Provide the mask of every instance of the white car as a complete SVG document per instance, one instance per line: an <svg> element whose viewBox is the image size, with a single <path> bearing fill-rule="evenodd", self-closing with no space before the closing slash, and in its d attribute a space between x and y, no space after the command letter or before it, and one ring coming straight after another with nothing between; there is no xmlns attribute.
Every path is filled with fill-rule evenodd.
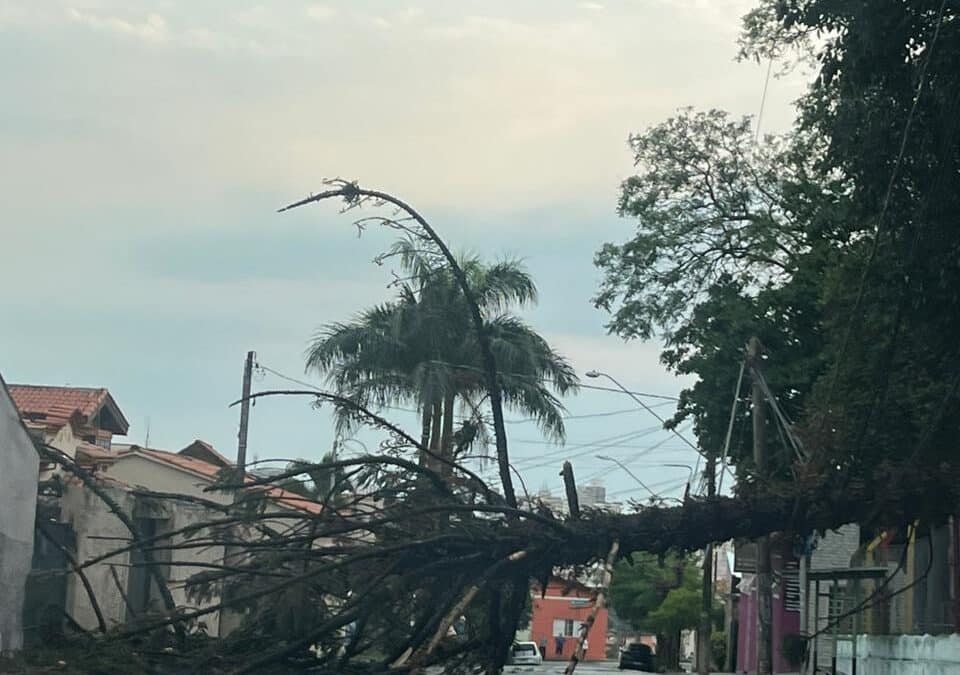
<svg viewBox="0 0 960 675"><path fill-rule="evenodd" d="M542 662L542 656L536 643L532 642L517 642L512 646L509 662L512 665L540 665Z"/></svg>

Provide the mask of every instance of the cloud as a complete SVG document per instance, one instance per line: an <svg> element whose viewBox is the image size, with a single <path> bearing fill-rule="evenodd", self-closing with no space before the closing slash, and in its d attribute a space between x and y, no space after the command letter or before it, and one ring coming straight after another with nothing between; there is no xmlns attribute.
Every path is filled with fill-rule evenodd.
<svg viewBox="0 0 960 675"><path fill-rule="evenodd" d="M311 5L306 8L305 13L311 20L319 22L325 22L330 20L336 16L337 10L326 5Z"/></svg>
<svg viewBox="0 0 960 675"><path fill-rule="evenodd" d="M593 335L551 334L546 336L551 345L571 362L584 383L614 387L609 381L595 381L584 378L587 370L596 370L610 374L629 389L658 394L673 395L682 388L693 383L693 377L677 377L669 373L659 361L659 356L662 346L655 342L623 341L613 336Z"/></svg>
<svg viewBox="0 0 960 675"><path fill-rule="evenodd" d="M95 30L99 30L149 43L160 44L167 42L170 38L170 34L167 21L163 16L155 13L149 14L144 20L139 22L126 20L113 15L100 15L70 7L67 12L71 19Z"/></svg>
<svg viewBox="0 0 960 675"><path fill-rule="evenodd" d="M578 7L582 9L593 11L602 11L606 8L602 3L586 1L578 3Z"/></svg>

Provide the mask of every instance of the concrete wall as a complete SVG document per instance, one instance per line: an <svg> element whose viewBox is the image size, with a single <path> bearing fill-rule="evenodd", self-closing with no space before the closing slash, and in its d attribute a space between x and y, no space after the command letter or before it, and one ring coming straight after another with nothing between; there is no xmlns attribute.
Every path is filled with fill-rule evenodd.
<svg viewBox="0 0 960 675"><path fill-rule="evenodd" d="M857 635L857 675L960 675L960 635L953 634L944 636L918 635L884 636L874 635ZM848 675L852 673L853 642L848 638L839 640L837 647L838 654L837 671Z"/></svg>
<svg viewBox="0 0 960 675"><path fill-rule="evenodd" d="M33 551L39 460L37 453L1 378L0 379L0 653L21 648L23 639L22 614L26 582L31 566Z"/></svg>

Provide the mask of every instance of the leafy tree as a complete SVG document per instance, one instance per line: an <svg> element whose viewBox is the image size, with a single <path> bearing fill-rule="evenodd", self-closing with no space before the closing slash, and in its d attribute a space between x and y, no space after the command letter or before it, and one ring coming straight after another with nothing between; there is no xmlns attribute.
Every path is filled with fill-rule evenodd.
<svg viewBox="0 0 960 675"><path fill-rule="evenodd" d="M717 110L701 113L688 110L630 139L639 171L622 185L620 214L637 221L637 232L627 242L605 245L595 258L605 277L595 303L613 314L608 329L626 338L662 336L666 342L661 361L677 373L699 375L697 383L683 392L673 426L692 418L701 449L716 456L724 444L733 395L744 396L735 390L744 346L751 335L760 337L769 357L766 377L788 415L795 419L802 414L807 393L822 369L821 269L836 253L838 222L848 210L845 181L816 175L814 163L824 150L813 137L799 133L755 143L748 118L736 120ZM750 406L743 400L729 457L746 470L750 465L751 432L745 418ZM770 430L772 465L786 475L794 457L774 428Z"/></svg>
<svg viewBox="0 0 960 675"><path fill-rule="evenodd" d="M684 629L696 627L700 620L702 591L701 580L702 572L692 559L672 554L661 561L653 555L635 555L633 563L623 559L615 568L609 592L610 604L616 613L636 629L658 634L658 654L667 668L676 668L679 661L679 634Z"/></svg>
<svg viewBox="0 0 960 675"><path fill-rule="evenodd" d="M960 327L960 228L960 80L960 25L956 3L931 0L905 3L857 2L850 0L764 0L746 17L742 45L744 57L799 54L811 56L819 71L800 107L799 130L824 137L828 144L816 167L820 175L841 175L851 182L850 217L845 221L843 250L825 271L822 298L828 367L811 400L812 416L818 418L808 431L833 462L856 470L908 456L934 463L952 456L957 427L960 350L953 336Z"/></svg>
<svg viewBox="0 0 960 675"><path fill-rule="evenodd" d="M416 405L422 417L422 445L450 457L469 445L484 428L479 404L485 392L480 352L462 293L448 269L431 265L408 239L396 244L390 254L398 257L409 279L400 284L396 300L367 310L350 323L334 323L323 328L310 347L306 366L327 376L339 393L364 406L379 407L407 403ZM461 256L460 263L468 278L484 316L486 330L501 372L502 396L507 406L535 418L548 436L561 441L564 437L563 408L558 396L576 389L577 379L571 365L528 325L508 312L536 301L537 294L534 282L518 262L508 260L488 266L475 256ZM458 402L469 418L458 430L453 427ZM341 410L340 424L350 424L350 414Z"/></svg>

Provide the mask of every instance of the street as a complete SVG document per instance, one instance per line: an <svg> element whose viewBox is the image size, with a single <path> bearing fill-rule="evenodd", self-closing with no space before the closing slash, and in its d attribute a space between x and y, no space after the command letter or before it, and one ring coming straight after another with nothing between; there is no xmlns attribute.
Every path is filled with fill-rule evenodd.
<svg viewBox="0 0 960 675"><path fill-rule="evenodd" d="M510 674L539 675L561 675L567 665L567 661L549 661L539 666L507 666L503 672ZM602 673L612 673L616 672L635 673L642 675L643 671L619 671L616 661L594 661L580 663L575 670L578 675L596 675Z"/></svg>
<svg viewBox="0 0 960 675"><path fill-rule="evenodd" d="M505 674L528 675L561 675L567 665L566 661L549 661L539 666L507 666L504 671ZM644 675L645 671L626 670L620 671L617 667L617 661L581 662L576 669L576 675L595 675L617 673ZM725 675L720 673L714 673L714 675Z"/></svg>

